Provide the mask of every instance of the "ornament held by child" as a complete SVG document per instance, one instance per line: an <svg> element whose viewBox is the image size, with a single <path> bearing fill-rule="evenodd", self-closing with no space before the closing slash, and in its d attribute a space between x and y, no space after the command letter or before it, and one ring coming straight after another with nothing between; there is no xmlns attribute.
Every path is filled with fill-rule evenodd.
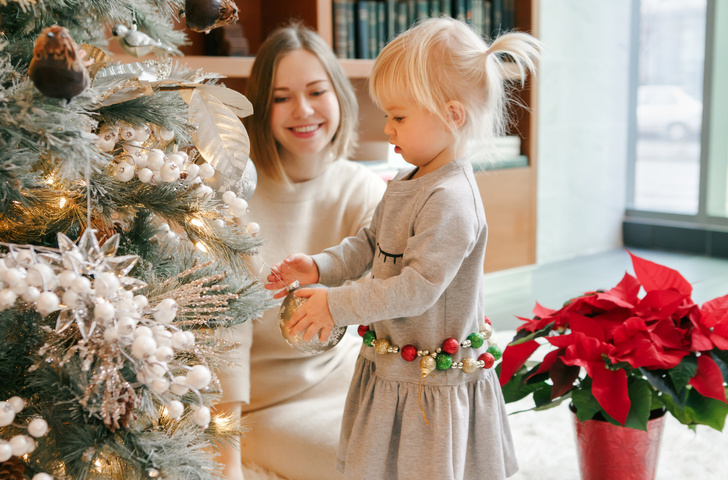
<svg viewBox="0 0 728 480"><path fill-rule="evenodd" d="M54 25L44 29L36 40L29 69L29 75L34 84L44 95L55 98L64 98L68 101L85 90L89 83L89 76L83 61L85 52L79 48L65 27Z"/></svg>
<svg viewBox="0 0 728 480"><path fill-rule="evenodd" d="M334 327L325 341L321 342L318 335L308 341L304 341L303 338L307 330L296 335L291 335L287 324L293 315L308 299L308 298L294 296L294 291L299 288L293 288L288 294L283 301L279 314L279 326L285 341L291 346L301 352L309 355L313 355L321 353L330 349L337 345L342 338L346 331L346 327ZM322 284L311 284L300 288L325 288Z"/></svg>

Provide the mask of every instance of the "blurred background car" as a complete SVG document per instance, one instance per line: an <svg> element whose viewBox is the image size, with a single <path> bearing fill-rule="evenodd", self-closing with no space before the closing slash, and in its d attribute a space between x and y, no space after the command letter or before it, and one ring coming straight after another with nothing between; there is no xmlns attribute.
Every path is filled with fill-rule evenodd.
<svg viewBox="0 0 728 480"><path fill-rule="evenodd" d="M689 95L681 87L673 85L646 85L638 87L637 125L640 136L658 137L676 141L699 137L702 117L702 102Z"/></svg>

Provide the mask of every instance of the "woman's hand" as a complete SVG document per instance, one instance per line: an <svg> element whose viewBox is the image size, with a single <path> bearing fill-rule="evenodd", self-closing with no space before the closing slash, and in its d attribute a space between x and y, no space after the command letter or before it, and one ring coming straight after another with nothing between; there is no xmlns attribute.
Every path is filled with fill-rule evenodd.
<svg viewBox="0 0 728 480"><path fill-rule="evenodd" d="M290 336L294 336L301 332L307 331L303 337L303 341L309 341L315 337L318 332L320 342L325 342L335 325L328 306L327 295L327 289L323 288L303 288L295 291L294 296L309 299L301 305L290 318L286 325L289 330Z"/></svg>
<svg viewBox="0 0 728 480"><path fill-rule="evenodd" d="M300 253L288 256L283 262L282 262L271 267L271 272L268 276L265 288L271 290L280 290L274 296L276 299L285 297L288 293L288 287L296 281L301 285L316 284L319 279L319 275L318 268L311 256Z"/></svg>

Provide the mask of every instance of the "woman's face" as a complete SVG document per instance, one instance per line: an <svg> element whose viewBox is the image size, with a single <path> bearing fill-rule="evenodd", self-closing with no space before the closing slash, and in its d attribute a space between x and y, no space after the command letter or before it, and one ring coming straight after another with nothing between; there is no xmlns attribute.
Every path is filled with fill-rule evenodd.
<svg viewBox="0 0 728 480"><path fill-rule="evenodd" d="M279 146L279 154L282 160L300 160L313 156L318 156L329 147L340 123L340 113L339 102L328 74L315 54L303 49L297 49L287 54L280 59L273 86L273 103L271 115L271 126L273 134Z"/></svg>

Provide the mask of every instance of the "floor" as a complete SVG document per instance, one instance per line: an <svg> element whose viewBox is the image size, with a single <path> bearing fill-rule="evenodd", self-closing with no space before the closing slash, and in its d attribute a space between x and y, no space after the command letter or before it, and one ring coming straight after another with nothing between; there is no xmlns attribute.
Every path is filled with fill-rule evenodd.
<svg viewBox="0 0 728 480"><path fill-rule="evenodd" d="M516 316L529 317L536 302L548 308L558 308L567 300L587 291L610 288L618 284L626 272L634 274L627 250L619 249L542 265L527 266L485 274L486 298L486 313L490 318L495 329L512 330L522 323ZM728 259L716 258L679 253L630 249L633 254L676 270L693 285L693 300L699 304L711 299L728 294Z"/></svg>

